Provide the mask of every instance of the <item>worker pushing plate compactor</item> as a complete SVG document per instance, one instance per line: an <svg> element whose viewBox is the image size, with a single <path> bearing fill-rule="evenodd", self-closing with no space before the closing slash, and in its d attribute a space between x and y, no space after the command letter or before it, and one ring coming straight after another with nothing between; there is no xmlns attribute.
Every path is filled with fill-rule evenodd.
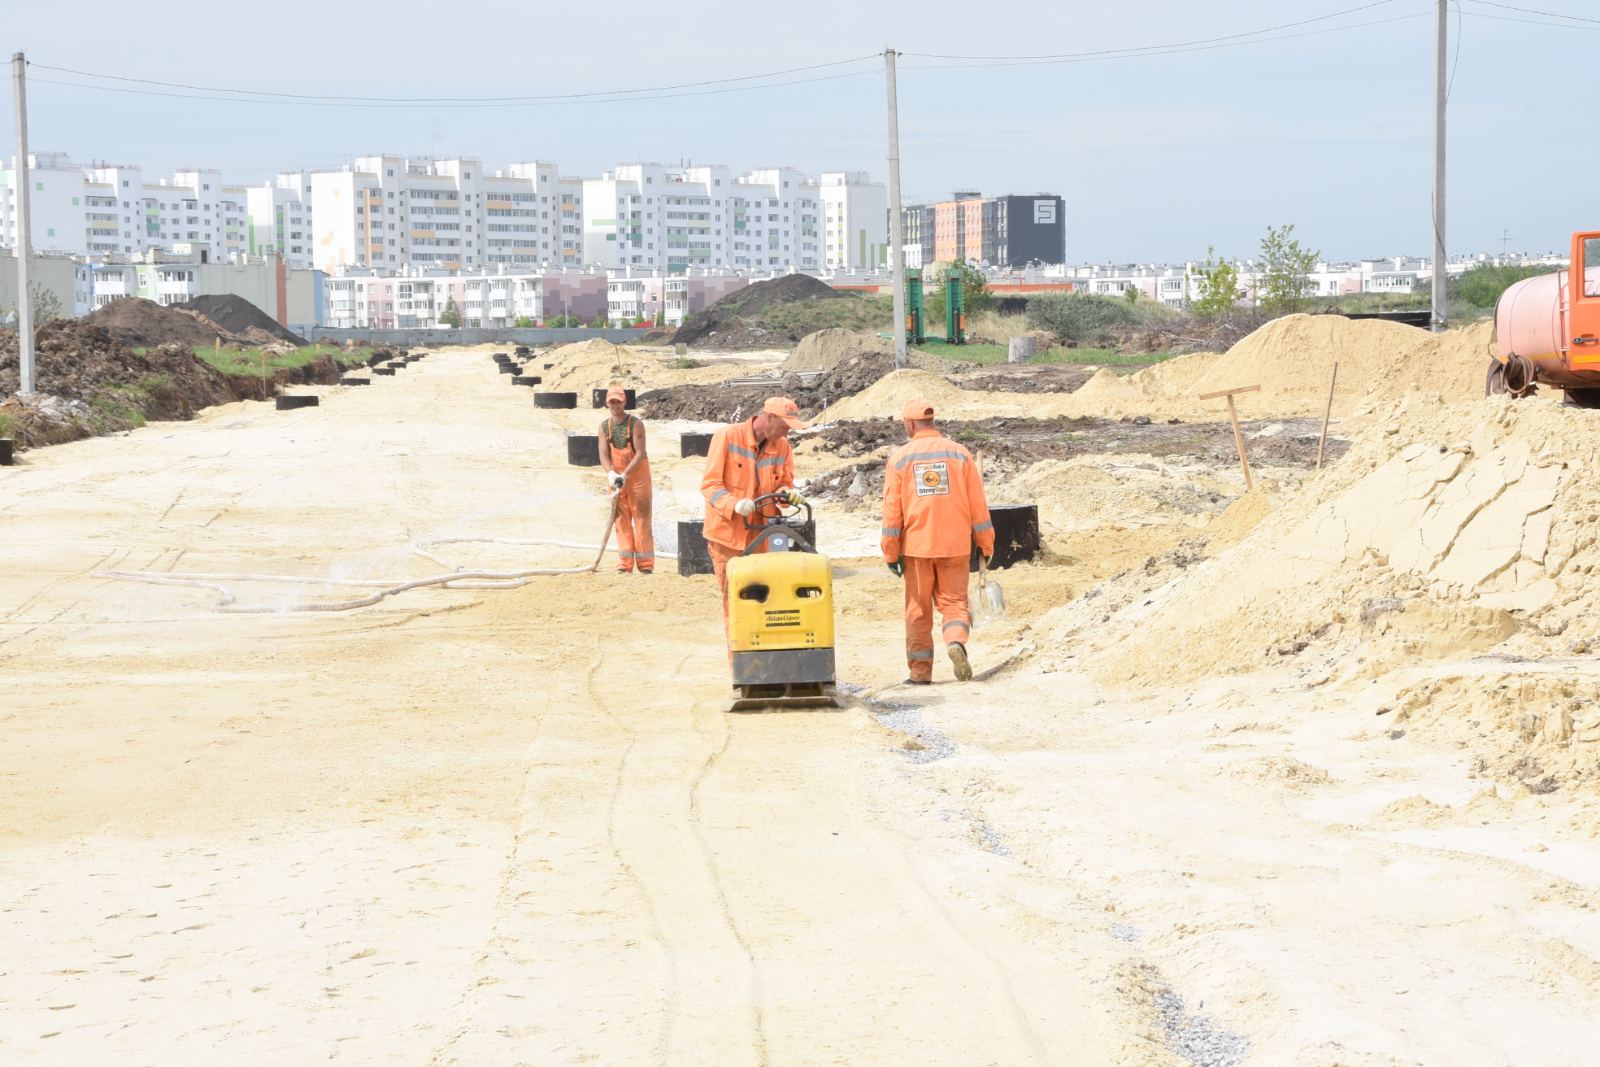
<svg viewBox="0 0 1600 1067"><path fill-rule="evenodd" d="M729 561L727 571L730 664L736 696L729 707L730 712L775 707L837 707L831 563L799 531L812 518L810 505L781 491L755 499L755 516L769 503L787 508L758 526L746 519L746 524L760 532L741 554Z"/></svg>

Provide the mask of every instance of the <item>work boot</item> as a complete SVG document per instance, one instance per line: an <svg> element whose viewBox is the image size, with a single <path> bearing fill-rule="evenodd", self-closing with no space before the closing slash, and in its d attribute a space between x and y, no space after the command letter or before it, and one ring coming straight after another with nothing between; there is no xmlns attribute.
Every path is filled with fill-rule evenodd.
<svg viewBox="0 0 1600 1067"><path fill-rule="evenodd" d="M913 685L932 685L931 679L909 677L900 684Z"/></svg>
<svg viewBox="0 0 1600 1067"><path fill-rule="evenodd" d="M971 681L973 673L964 643L952 642L947 645L947 651L953 667L955 676L959 681Z"/></svg>

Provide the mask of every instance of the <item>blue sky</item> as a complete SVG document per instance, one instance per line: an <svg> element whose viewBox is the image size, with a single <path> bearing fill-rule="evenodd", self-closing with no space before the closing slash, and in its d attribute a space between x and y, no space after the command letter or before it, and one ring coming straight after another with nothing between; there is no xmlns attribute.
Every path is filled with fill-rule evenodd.
<svg viewBox="0 0 1600 1067"><path fill-rule="evenodd" d="M30 147L141 165L158 177L179 166L216 166L231 180L259 180L282 168L337 166L361 153L475 155L493 167L524 159L555 159L567 173L593 174L627 159L720 161L739 168L781 162L807 169L864 169L886 179L882 61L830 67L775 80L851 76L712 95L496 107L349 107L136 95L47 83L91 80L44 66L194 85L321 95L468 97L562 94L683 84L870 56L889 45L899 50L902 171L906 201L940 198L959 186L989 193L1052 191L1067 197L1068 258L1075 262L1180 260L1205 254L1252 255L1266 225L1292 223L1306 244L1335 259L1429 252L1435 0L1155 0L990 4L926 0L913 4L825 0L781 7L715 0L621 5L485 0L457 7L434 0L210 5L163 9L94 0L69 6L17 2L0 25L0 49L30 54ZM1516 7L1600 20L1600 5L1582 0L1458 0L1459 51L1451 97L1450 244L1453 251L1499 250L1504 230L1513 249L1563 248L1570 230L1600 225L1595 194L1600 147L1583 104L1600 24L1515 12ZM911 55L1006 56L1077 53L1213 39L1366 6L1360 10L1233 47L1071 63L998 65ZM14 144L9 87L0 129L8 157Z"/></svg>

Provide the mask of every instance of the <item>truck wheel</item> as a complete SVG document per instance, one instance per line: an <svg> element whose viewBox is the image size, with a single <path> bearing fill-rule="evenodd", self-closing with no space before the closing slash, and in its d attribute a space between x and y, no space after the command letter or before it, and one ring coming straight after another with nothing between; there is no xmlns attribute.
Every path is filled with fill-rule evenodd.
<svg viewBox="0 0 1600 1067"><path fill-rule="evenodd" d="M1565 389L1565 402L1578 407L1591 409L1600 408L1600 388Z"/></svg>

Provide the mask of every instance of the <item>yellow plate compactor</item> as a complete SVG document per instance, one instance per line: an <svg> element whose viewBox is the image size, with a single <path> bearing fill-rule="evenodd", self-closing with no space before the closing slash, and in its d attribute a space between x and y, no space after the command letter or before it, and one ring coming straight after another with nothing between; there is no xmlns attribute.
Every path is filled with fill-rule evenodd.
<svg viewBox="0 0 1600 1067"><path fill-rule="evenodd" d="M793 707L840 707L835 691L836 678L830 561L805 540L798 528L811 517L810 505L804 503L768 520L745 552L729 561L727 570L732 681L737 694L728 710L737 711ZM768 503L787 503L776 493L755 500L758 509Z"/></svg>

